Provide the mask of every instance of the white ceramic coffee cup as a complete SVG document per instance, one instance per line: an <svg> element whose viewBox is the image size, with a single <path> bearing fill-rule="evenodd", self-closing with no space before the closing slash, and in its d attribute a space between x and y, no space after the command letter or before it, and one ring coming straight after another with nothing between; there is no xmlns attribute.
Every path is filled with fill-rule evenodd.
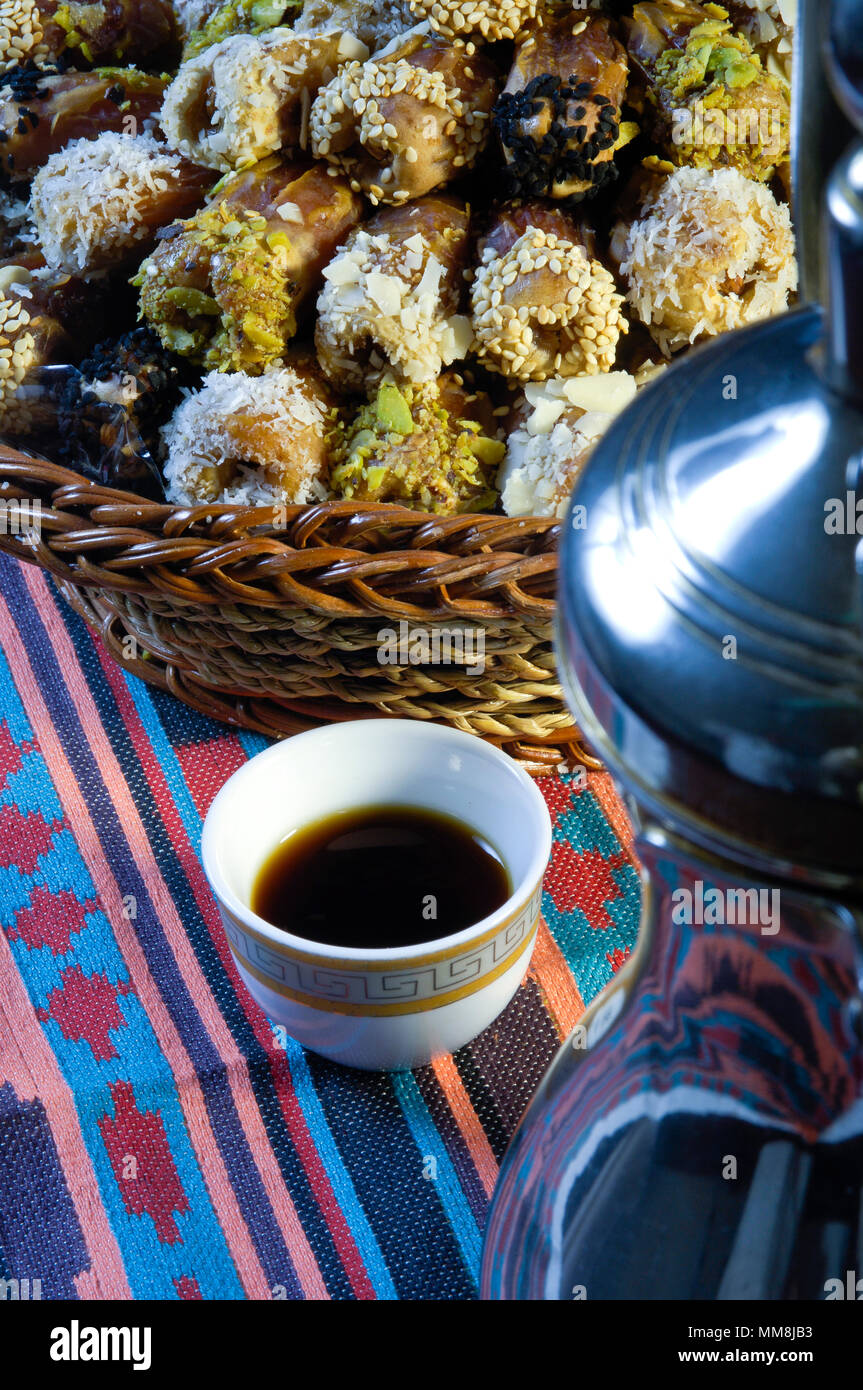
<svg viewBox="0 0 863 1390"><path fill-rule="evenodd" d="M380 719L333 724L292 737L258 754L231 776L214 799L203 828L202 858L241 977L272 1021L309 1048L340 1063L368 1069L403 1069L419 1066L466 1043L487 1027L510 1001L527 969L539 919L541 886L551 847L551 825L544 799L530 777L507 755L472 735L420 721ZM513 893L499 910L457 934L396 949L349 948L311 942L274 927L250 909L253 885L263 862L289 832L335 812L374 804L409 805L449 814L472 826L496 848L509 872Z"/></svg>

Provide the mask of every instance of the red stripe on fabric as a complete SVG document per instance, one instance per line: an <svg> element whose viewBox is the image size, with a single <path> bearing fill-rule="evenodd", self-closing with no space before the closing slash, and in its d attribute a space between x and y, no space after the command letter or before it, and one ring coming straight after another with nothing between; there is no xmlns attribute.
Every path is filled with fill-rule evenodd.
<svg viewBox="0 0 863 1390"><path fill-rule="evenodd" d="M21 1098L38 1095L46 1115L91 1262L91 1270L87 1274L87 1286L96 1290L94 1296L107 1299L132 1299L119 1245L109 1223L90 1155L79 1123L74 1096L63 1076L53 1052L37 1020L5 935L0 931L0 1000L2 1052L0 1065ZM0 639L15 683L26 703L32 724L37 703L44 710L35 680L7 606L0 595ZM56 734L50 724L42 738L43 757L49 766L48 749L52 751L51 763L56 767L64 763ZM65 781L71 776L67 766Z"/></svg>
<svg viewBox="0 0 863 1390"><path fill-rule="evenodd" d="M214 738L205 743L180 745L175 748L175 753L183 773L184 779L200 816L204 819L214 797L225 781L247 761L246 753L236 736Z"/></svg>
<svg viewBox="0 0 863 1390"><path fill-rule="evenodd" d="M90 1287L97 1291L91 1296L111 1300L132 1298L120 1249L112 1231L102 1200L94 1168L81 1130L73 1094L62 1076L55 1056L37 1021L5 936L0 931L0 1031L5 1037L3 1063L18 1096L23 1099L37 1094L45 1112L69 1194L74 1207L92 1267L86 1273ZM10 1066L9 1050L18 1050L20 1065ZM27 1083L19 1089L23 1071L27 1077ZM34 1073L39 1075L42 1083L37 1086Z"/></svg>
<svg viewBox="0 0 863 1390"><path fill-rule="evenodd" d="M245 1014L269 1060L275 1088L291 1138L323 1216L329 1227L335 1247L357 1298L374 1299L376 1295L359 1250L338 1202L293 1089L287 1057L277 1046L265 1015L249 994L239 977L223 931L219 915L198 857L191 845L161 768L141 722L122 672L98 640L94 639L95 647L166 829L220 957L242 1004Z"/></svg>
<svg viewBox="0 0 863 1390"><path fill-rule="evenodd" d="M74 825L76 841L121 950L137 994L172 1073L175 1089L195 1155L245 1292L251 1298L270 1298L269 1285L238 1203L214 1135L195 1070L153 978L141 946L124 913L123 896L106 859L88 807L60 743L33 672L19 642L14 653L7 651L9 664L41 744L59 798L70 823ZM90 747L123 824L133 825L138 817L111 750L105 747L104 731L44 577L23 565L22 574L41 615L84 730L91 734ZM154 894L154 903L171 914L174 906L165 890L159 900L158 887L163 884L155 866L141 863L130 840L128 844L143 877ZM0 615L8 610L0 597Z"/></svg>

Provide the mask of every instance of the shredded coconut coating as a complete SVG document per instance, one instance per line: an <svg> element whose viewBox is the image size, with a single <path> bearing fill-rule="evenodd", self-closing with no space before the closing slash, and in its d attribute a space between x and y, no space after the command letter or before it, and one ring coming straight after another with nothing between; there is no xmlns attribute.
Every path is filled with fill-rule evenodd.
<svg viewBox="0 0 863 1390"><path fill-rule="evenodd" d="M628 327L621 310L624 297L616 292L614 279L601 263L588 257L583 248L552 233L530 226L503 257L497 256L493 247L486 247L471 288L472 310L478 355L488 368L520 380L540 380L553 375L566 376L607 372L613 366L619 337Z"/></svg>
<svg viewBox="0 0 863 1390"><path fill-rule="evenodd" d="M367 49L350 33L333 29L324 34L297 35L283 26L258 36L243 34L231 35L183 65L166 93L160 120L169 142L194 161L224 172L249 167L274 152L303 144L304 126L312 94L335 73L342 61L366 57Z"/></svg>
<svg viewBox="0 0 863 1390"><path fill-rule="evenodd" d="M211 373L204 377L201 389L187 396L162 432L167 458L165 469L168 500L184 505L212 502L291 505L325 499L330 457L327 436L331 403L325 390L308 370L281 367L256 378L242 373Z"/></svg>
<svg viewBox="0 0 863 1390"><path fill-rule="evenodd" d="M201 29L220 7L222 0L171 0L176 17L179 30L182 36L187 37L194 32Z"/></svg>
<svg viewBox="0 0 863 1390"><path fill-rule="evenodd" d="M518 414L522 422L509 433L506 456L497 478L504 512L510 516L553 516L561 519L567 511L571 492L596 444L616 416L636 395L636 380L624 371L586 378L555 378L528 386Z"/></svg>
<svg viewBox="0 0 863 1390"><path fill-rule="evenodd" d="M443 0L410 0L411 9L417 17L428 20L434 29L449 39L460 39L472 34L479 34L488 41L514 38L523 25L535 18L538 6L537 0Z"/></svg>
<svg viewBox="0 0 863 1390"><path fill-rule="evenodd" d="M409 0L336 0L332 4L327 0L307 0L294 25L295 33L316 33L339 26L350 30L374 53L413 27L416 21L410 9Z"/></svg>
<svg viewBox="0 0 863 1390"><path fill-rule="evenodd" d="M365 62L348 62L315 99L309 116L312 154L349 173L353 190L365 192L372 202L399 205L439 187L475 162L487 139L496 86L494 71L486 58L413 33L401 48Z"/></svg>
<svg viewBox="0 0 863 1390"><path fill-rule="evenodd" d="M185 161L148 134L136 136L107 132L93 140L77 139L49 158L32 182L30 209L45 260L51 267L81 273L121 261L159 225L177 213L176 193L189 174ZM193 177L185 203L199 201L204 188L198 175Z"/></svg>
<svg viewBox="0 0 863 1390"><path fill-rule="evenodd" d="M628 226L615 229L612 245L618 248L621 273L628 286L627 299L666 355L706 336L720 334L784 311L798 282L793 230L788 206L778 204L769 188L731 169L709 170L686 167L674 171L649 194L639 217Z"/></svg>
<svg viewBox="0 0 863 1390"><path fill-rule="evenodd" d="M4 72L29 59L35 62L45 61L49 56L48 46L44 42L44 31L37 0L0 0L0 72Z"/></svg>
<svg viewBox="0 0 863 1390"><path fill-rule="evenodd" d="M38 249L36 233L32 225L30 214L29 199L16 197L13 193L0 190L0 258L10 257L24 251Z"/></svg>
<svg viewBox="0 0 863 1390"><path fill-rule="evenodd" d="M391 369L399 379L415 383L435 380L443 367L467 355L473 337L469 318L457 313L468 240L468 218L465 206L451 199L430 197L397 211L390 209L372 223L355 231L324 271L325 286L319 297L315 341L318 359L329 380L342 390L357 392L374 385ZM400 225L390 227L395 215Z"/></svg>

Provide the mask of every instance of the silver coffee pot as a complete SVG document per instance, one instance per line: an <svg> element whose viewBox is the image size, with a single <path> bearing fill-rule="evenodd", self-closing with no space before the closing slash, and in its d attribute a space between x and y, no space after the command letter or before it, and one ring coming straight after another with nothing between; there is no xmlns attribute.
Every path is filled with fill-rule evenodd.
<svg viewBox="0 0 863 1390"><path fill-rule="evenodd" d="M557 658L574 716L617 780L631 810L644 880L643 924L634 957L589 1011L544 1078L505 1160L489 1217L482 1292L496 1298L825 1298L859 1263L859 1216L863 1176L863 1041L860 994L863 915L863 145L847 122L863 131L863 0L802 1L795 72L794 184L804 303L786 315L720 338L671 367L640 393L600 443L575 492L584 529L567 529L561 556Z"/></svg>

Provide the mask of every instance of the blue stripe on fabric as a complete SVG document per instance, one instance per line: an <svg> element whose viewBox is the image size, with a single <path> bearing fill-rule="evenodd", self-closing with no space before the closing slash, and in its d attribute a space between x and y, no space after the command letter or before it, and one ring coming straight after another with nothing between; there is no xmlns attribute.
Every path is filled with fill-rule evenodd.
<svg viewBox="0 0 863 1390"><path fill-rule="evenodd" d="M190 997L176 960L123 839L112 802L104 800L105 787L97 774L88 784L88 799L104 841L116 843L115 860L125 854L127 866L125 889L137 898L138 910L135 926L155 981L183 1043L193 1062L216 1141L270 1287L284 1285L292 1298L303 1295L292 1260L274 1214L232 1097L225 1064ZM114 751L150 831L150 847L190 938L195 930L213 947L186 877L141 770L140 761L107 683L86 628L63 605L61 610L69 628L90 693L105 723ZM323 1216L306 1183L307 1206L313 1229L316 1223L324 1230L322 1271L326 1277L326 1240L332 1244ZM295 1195L305 1193L298 1157L293 1154L295 1170L290 1173L291 1187L302 1220L304 1206ZM337 1286L347 1280L334 1247L329 1261ZM221 995L235 1000L233 988L225 977ZM78 752L76 740L65 751L72 762ZM322 1252L316 1245L319 1262Z"/></svg>
<svg viewBox="0 0 863 1390"><path fill-rule="evenodd" d="M475 1288L478 1284L482 1236L447 1150L414 1077L410 1072L392 1073L393 1089L423 1162L432 1157L435 1163L435 1177L429 1180L433 1186L461 1250L466 1268L471 1275Z"/></svg>
<svg viewBox="0 0 863 1390"><path fill-rule="evenodd" d="M398 1296L381 1250L356 1191L353 1181L339 1151L314 1085L304 1047L288 1036L286 1049L295 1093L319 1155L363 1260L377 1299L392 1300Z"/></svg>
<svg viewBox="0 0 863 1390"><path fill-rule="evenodd" d="M136 1027L134 997L127 995L119 1003L129 1026L115 1031L113 1041L119 1056L107 1062L95 1059L88 1043L66 1040L55 1023L47 1019L42 1025L75 1100L84 1141L90 1156L109 1219L120 1246L130 1286L136 1297L177 1298L172 1276L187 1273L189 1260L193 1260L204 1297L242 1298L242 1289L186 1132L185 1122L171 1078L150 1025L140 1009ZM190 1208L188 1215L174 1214L185 1244L172 1247L158 1240L151 1217L131 1215L126 1209L97 1122L113 1110L108 1081L122 1078L131 1082L139 1109L146 1109L147 1090L157 1081L162 1120L174 1163ZM30 949L21 941L12 941L13 952L35 1008L45 1006L46 984L52 967L59 986L61 963L69 964L72 952L58 959L48 947ZM51 850L39 863L53 859L59 882L92 890L88 871L71 836L55 836ZM126 977L125 964L105 915L99 910L88 916L86 934L100 933L99 958L115 980ZM0 703L20 728L23 709L4 656L0 651ZM141 1064L144 1058L157 1059L156 1073ZM31 886L42 879L38 870L31 877ZM14 926L14 909L7 925Z"/></svg>
<svg viewBox="0 0 863 1390"><path fill-rule="evenodd" d="M288 1054L295 1092L311 1136L362 1258L376 1294L380 1299L395 1298L395 1289L380 1250L341 1158L314 1089L301 1047L291 1039ZM180 814L184 828L195 851L199 853L202 822L200 814L187 786L175 749L166 736L146 686L134 677L127 677L127 684L145 731L153 747ZM251 756L269 746L268 740L252 734L248 741ZM246 740L241 740L246 751Z"/></svg>
<svg viewBox="0 0 863 1390"><path fill-rule="evenodd" d="M399 1298L465 1299L474 1297L474 1285L460 1249L431 1182L423 1179L421 1157L392 1088L393 1074L376 1073L346 1074L343 1068L312 1053L306 1053L309 1070L325 1114L353 1178L357 1193L384 1255Z"/></svg>
<svg viewBox="0 0 863 1390"><path fill-rule="evenodd" d="M234 731L248 758L255 756L271 745L272 741L261 734L248 730L240 729Z"/></svg>

